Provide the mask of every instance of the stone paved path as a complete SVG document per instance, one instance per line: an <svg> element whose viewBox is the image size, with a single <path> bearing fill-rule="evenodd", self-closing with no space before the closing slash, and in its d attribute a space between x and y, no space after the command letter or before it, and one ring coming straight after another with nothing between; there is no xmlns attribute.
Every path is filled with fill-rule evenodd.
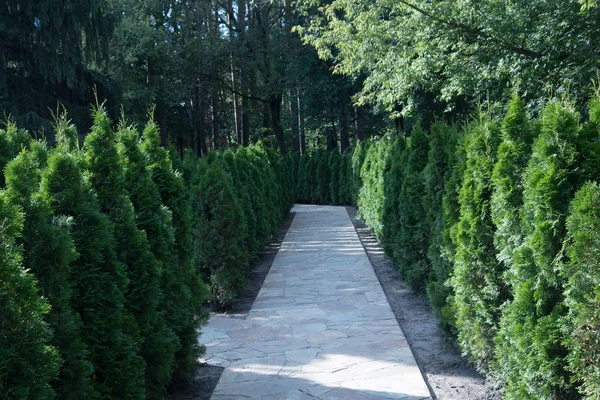
<svg viewBox="0 0 600 400"><path fill-rule="evenodd" d="M395 318L345 209L341 207L297 205L294 209L296 215L250 312L247 318L213 317L200 339L208 347L204 362L225 367L211 399L412 399L430 399L430 394L403 334Z"/></svg>

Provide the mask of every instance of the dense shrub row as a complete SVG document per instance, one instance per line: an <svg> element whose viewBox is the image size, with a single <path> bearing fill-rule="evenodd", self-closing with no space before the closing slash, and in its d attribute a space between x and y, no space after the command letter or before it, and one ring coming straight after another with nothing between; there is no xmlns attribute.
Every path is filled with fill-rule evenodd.
<svg viewBox="0 0 600 400"><path fill-rule="evenodd" d="M509 105L505 117L497 122L485 115L459 129L444 123L434 123L428 133L416 125L409 138L399 135L361 142L345 155L328 156L332 160L341 157L339 162L330 162L330 172L323 171L324 150L299 159L297 193L299 201L327 203L323 190L329 178L331 203L356 204L361 217L382 243L403 277L417 290L426 294L445 327L454 334L465 356L481 371L501 380L505 386L505 398L512 399L600 398L600 376L598 360L600 356L600 187L591 181L600 173L600 99L594 99L589 106L589 121L583 123L580 115L565 102L551 101L537 120L528 118L524 102L515 96Z"/></svg>
<svg viewBox="0 0 600 400"><path fill-rule="evenodd" d="M169 386L192 376L201 348L198 342L201 327L209 317L203 305L209 298L218 307L229 307L243 286L250 266L279 224L293 201L291 162L259 146L213 154L200 161L187 152L183 160L161 147L158 127L151 121L142 132L121 122L115 129L103 109L94 111L94 126L80 145L78 133L65 117L56 123L56 147L50 148L9 123L0 132L0 381L0 399L165 399Z"/></svg>

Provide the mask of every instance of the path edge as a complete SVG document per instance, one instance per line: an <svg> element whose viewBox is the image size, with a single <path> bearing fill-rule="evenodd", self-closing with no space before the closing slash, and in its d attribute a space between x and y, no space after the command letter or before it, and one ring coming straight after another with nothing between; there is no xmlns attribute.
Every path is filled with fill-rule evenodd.
<svg viewBox="0 0 600 400"><path fill-rule="evenodd" d="M414 351L412 342L404 332L401 322L397 316L395 311L392 306L386 289L386 285L382 282L372 262L372 253L365 244L363 236L358 230L354 220L350 213L351 211L356 214L356 219L358 219L357 210L351 206L344 206L347 216L351 223L355 232L359 239L364 252L367 256L370 265L383 291L389 306L400 329L407 342L415 360L415 362L424 381L429 392L430 398L432 400L437 400L437 397L431 385L426 373L418 361ZM368 235L377 240L370 229L365 226L365 229L368 231ZM377 243L380 245L382 252L383 250L378 240Z"/></svg>

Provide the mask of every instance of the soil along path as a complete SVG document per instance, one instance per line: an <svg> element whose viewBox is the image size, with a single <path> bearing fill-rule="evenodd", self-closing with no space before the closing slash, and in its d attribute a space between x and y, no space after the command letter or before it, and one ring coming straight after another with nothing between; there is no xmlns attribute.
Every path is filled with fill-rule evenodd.
<svg viewBox="0 0 600 400"><path fill-rule="evenodd" d="M204 362L225 368L213 393L212 399L403 399L429 399L430 393L346 211L343 207L296 205L293 210L297 213L247 318L213 317L201 336L207 350Z"/></svg>

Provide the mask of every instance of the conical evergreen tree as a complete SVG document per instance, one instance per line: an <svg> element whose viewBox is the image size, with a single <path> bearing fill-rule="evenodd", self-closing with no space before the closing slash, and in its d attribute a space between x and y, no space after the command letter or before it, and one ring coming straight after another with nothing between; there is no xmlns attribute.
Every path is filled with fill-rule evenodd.
<svg viewBox="0 0 600 400"><path fill-rule="evenodd" d="M371 229L377 238L381 241L383 225L382 212L384 201L384 175L386 171L389 143L385 138L371 143L367 150L365 159L361 167L361 177L362 185L357 200L357 206L359 210L359 215Z"/></svg>
<svg viewBox="0 0 600 400"><path fill-rule="evenodd" d="M208 165L202 175L199 185L193 188L192 194L198 201L198 220L196 225L197 233L197 243L202 267L208 271L213 302L217 308L227 308L231 306L234 300L247 281L248 263L243 250L244 246L243 239L238 233L239 229L244 226L245 222L243 212L234 193L231 175L226 172L221 160L217 159Z"/></svg>
<svg viewBox="0 0 600 400"><path fill-rule="evenodd" d="M114 226L114 235L118 259L124 267L129 281L125 294L125 308L134 318L129 328L131 334L136 340L145 363L145 399L160 399L166 397L166 386L170 381L177 341L171 329L167 327L164 312L159 312L159 305L162 300L160 264L151 252L145 232L139 229L136 223L134 208L127 192L122 155L117 151L116 136L111 127L111 122L102 107L95 109L92 131L86 138L84 145L85 166L89 180L96 192L101 211L109 217Z"/></svg>
<svg viewBox="0 0 600 400"><path fill-rule="evenodd" d="M153 181L158 188L162 203L171 211L174 234L175 257L169 261L165 260L163 264L164 271L163 290L164 295L169 297L165 300L166 313L168 325L176 334L180 342L180 349L176 354L176 367L174 379L180 381L192 376L195 371L196 361L202 350L198 342L199 329L206 321L207 315L202 309L202 304L206 297L206 289L200 279L193 262L195 258L193 243L192 212L184 181L173 169L168 151L160 147L160 138L158 126L151 120L143 131L141 149L146 159L147 169L150 173Z"/></svg>
<svg viewBox="0 0 600 400"><path fill-rule="evenodd" d="M308 164L310 161L310 155L302 155L298 163L298 168L297 187L296 191L297 201L303 203L307 203L308 201L307 176Z"/></svg>
<svg viewBox="0 0 600 400"><path fill-rule="evenodd" d="M506 380L505 395L507 399L540 398L574 398L575 394L566 367L566 350L563 344L564 334L561 330L561 322L566 313L566 308L562 300L562 280L556 272L558 265L563 256L563 241L566 232L565 221L569 203L583 178L580 160L581 155L578 144L581 139L579 115L568 106L553 101L544 110L541 116L541 132L533 145L533 151L524 174L522 220L523 242L516 252L509 276L515 298L505 306L502 313L501 330L498 336L495 367L497 374Z"/></svg>
<svg viewBox="0 0 600 400"><path fill-rule="evenodd" d="M38 287L42 296L47 299L51 307L50 313L46 316L46 320L54 332L52 342L59 352L63 363L57 380L52 384L59 399L72 400L90 398L93 391L91 378L93 371L93 366L88 358L87 348L81 335L82 324L80 315L74 311L71 303L74 289L71 264L76 260L77 255L71 234L72 218L53 215L51 208L39 192L42 170L46 167L47 151L43 145L33 141L30 151L23 152L6 166L6 176L7 196L12 204L19 205L25 214L23 236L19 239L24 251L23 266L35 274L39 281Z"/></svg>
<svg viewBox="0 0 600 400"><path fill-rule="evenodd" d="M9 120L5 125L4 129L0 129L0 188L5 186L4 169L8 162L18 155L23 148L28 148L31 142L31 138L28 133L18 128L14 122Z"/></svg>
<svg viewBox="0 0 600 400"><path fill-rule="evenodd" d="M405 168L408 155L406 139L402 136L396 136L391 144L390 155L388 158L388 165L386 171L383 177L384 195L384 199L382 213L383 224L381 241L386 252L393 257L393 250L399 228L398 202L403 179L403 175Z"/></svg>
<svg viewBox="0 0 600 400"><path fill-rule="evenodd" d="M350 152L346 151L341 156L339 164L339 203L343 205L350 204L349 196L348 183L349 185L347 173L348 165L350 157Z"/></svg>
<svg viewBox="0 0 600 400"><path fill-rule="evenodd" d="M330 190L330 203L334 205L341 204L340 197L340 186L339 188L340 180L340 153L336 150L330 152L328 163L328 165L330 172L330 182L329 186Z"/></svg>
<svg viewBox="0 0 600 400"><path fill-rule="evenodd" d="M428 145L428 136L418 124L413 130L410 140L410 150L403 174L402 184L398 200L398 224L399 228L394 245L394 256L402 276L418 291L423 291L430 272L430 266L426 255L429 242L429 235L426 217L422 202L425 190L422 178L422 172L427 162Z"/></svg>
<svg viewBox="0 0 600 400"><path fill-rule="evenodd" d="M238 167L238 163L234 156L233 152L227 151L222 154L223 165L227 165L226 170L231 176L233 187L237 189L233 193L238 203L243 211L245 224L241 225L236 233L240 236L244 243L241 247L241 252L240 257L246 258L246 263L249 264L249 260L256 255L250 250L254 248L254 238L250 233L255 234L255 219L254 210L251 201L249 188L242 182L241 171Z"/></svg>
<svg viewBox="0 0 600 400"><path fill-rule="evenodd" d="M429 298L435 308L441 310L442 326L447 329L454 332L456 327L456 317L452 298L453 292L449 280L454 267L457 241L457 230L460 217L460 204L459 199L466 166L467 151L471 137L469 130L459 131L455 150L450 152L448 157L451 170L444 184L444 193L442 201L443 225L443 240L440 249L440 254L445 262L440 266L446 266L447 270L433 269L428 290Z"/></svg>
<svg viewBox="0 0 600 400"><path fill-rule="evenodd" d="M329 204L330 200L330 191L329 187L330 177L330 172L328 164L328 157L329 153L325 150L322 149L318 151L316 173L316 184L317 182L315 198L317 204Z"/></svg>
<svg viewBox="0 0 600 400"><path fill-rule="evenodd" d="M438 315L442 315L442 310L446 303L446 298L449 294L445 286L445 282L452 268L452 263L443 256L445 221L444 217L443 200L445 193L445 184L451 173L451 155L455 150L457 138L456 130L451 126L440 122L432 124L429 145L428 161L423 173L423 178L425 186L425 195L423 199L423 203L429 228L429 245L427 254L431 267L431 272L427 284L427 293L430 303Z"/></svg>
<svg viewBox="0 0 600 400"><path fill-rule="evenodd" d="M247 147L239 147L236 153L236 161L239 163L240 177L243 183L249 190L251 206L252 211L248 215L249 231L252 229L250 224L254 224L255 245L254 252L259 251L267 244L270 237L271 227L268 216L269 212L269 204L266 195L266 186L267 184L258 167L252 160L252 153ZM250 219L253 218L254 222Z"/></svg>
<svg viewBox="0 0 600 400"><path fill-rule="evenodd" d="M23 226L23 215L17 206L10 204L5 191L0 191L0 335L0 396L7 400L45 400L54 398L55 394L50 385L51 381L56 378L60 364L60 359L55 348L49 344L53 335L43 319L49 310L49 306L38 294L35 277L23 268L21 250L15 241L21 234Z"/></svg>
<svg viewBox="0 0 600 400"><path fill-rule="evenodd" d="M124 308L124 294L128 283L123 266L117 259L112 225L107 216L101 213L98 201L88 182L84 179L81 169L81 156L77 147L77 131L63 117L56 126L56 135L59 147L50 154L47 167L42 174L41 191L44 199L50 206L54 214L73 218L74 223L72 233L75 246L79 256L72 266L74 285L72 300L74 310L80 314L83 324L81 331L88 348L91 362L94 366L94 377L95 399L143 399L143 360L138 354L138 347L132 337L125 333L130 317Z"/></svg>
<svg viewBox="0 0 600 400"><path fill-rule="evenodd" d="M561 274L565 279L565 302L569 309L567 322L565 331L569 333L566 341L569 351L568 359L569 363L569 370L573 372L577 383L582 384L578 391L588 399L596 399L600 390L600 372L597 367L600 356L600 345L598 341L598 329L600 325L600 313L598 309L600 302L600 294L598 290L600 286L600 209L600 186L596 183L589 182L576 195L570 206L570 214L567 220L568 235L566 240L568 261L561 266Z"/></svg>
<svg viewBox="0 0 600 400"><path fill-rule="evenodd" d="M502 142L498 149L498 160L494 168L492 180L494 186L491 204L492 219L496 228L494 239L494 243L496 247L498 260L504 264L506 269L511 266L514 252L522 240L519 212L523 202L522 195L523 188L522 176L531 153L531 147L534 137L534 128L531 122L527 119L524 101L515 95L509 105L508 111L502 123Z"/></svg>
<svg viewBox="0 0 600 400"><path fill-rule="evenodd" d="M463 180L459 196L460 218L456 227L456 249L454 271L451 283L454 291L453 304L458 332L458 341L464 353L479 370L486 371L493 356L495 336L497 332L500 308L507 296L502 278L504 270L496 260L493 239L494 231L490 213L490 200L492 192L491 176L496 159L496 151L500 141L500 133L498 127L492 122L482 121L472 125L471 139L466 152L467 156Z"/></svg>
<svg viewBox="0 0 600 400"><path fill-rule="evenodd" d="M351 164L351 174L352 188L351 192L352 200L352 204L356 205L359 193L362 186L361 173L362 165L366 156L368 148L370 141L357 141L356 147L354 148L350 164Z"/></svg>

